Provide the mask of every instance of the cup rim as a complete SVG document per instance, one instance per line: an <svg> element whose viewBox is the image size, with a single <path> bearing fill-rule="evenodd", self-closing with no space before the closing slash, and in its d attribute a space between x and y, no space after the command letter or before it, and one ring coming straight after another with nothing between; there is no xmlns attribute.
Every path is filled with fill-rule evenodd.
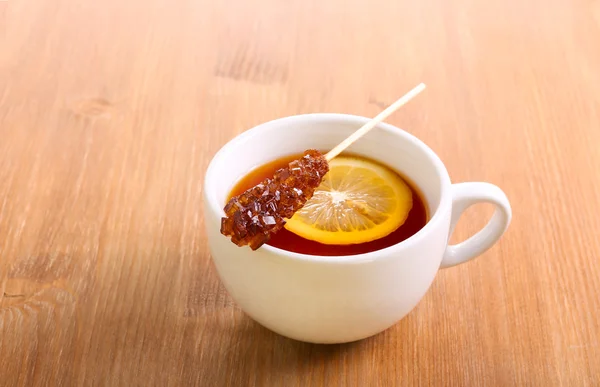
<svg viewBox="0 0 600 387"><path fill-rule="evenodd" d="M402 129L387 123L380 123L373 129L387 131L400 136L410 141L428 156L439 175L441 188L439 205L426 224L417 232L408 238L392 246L362 254L331 256L322 256L305 254L289 251L265 244L259 248L272 256L294 260L307 262L335 264L340 263L357 263L374 261L381 257L397 253L419 242L429 234L438 224L444 220L444 208L448 206L451 201L450 192L451 183L449 175L445 166L437 154L419 138ZM224 214L224 210L220 208L218 199L215 192L208 192L207 187L211 186L211 182L219 178L214 166L224 157L229 148L254 136L263 131L267 131L276 126L283 126L289 122L301 120L306 121L318 120L322 123L335 122L344 122L354 124L358 128L371 119L362 116L339 113L308 113L277 118L257 125L237 135L222 146L210 161L205 174L203 190L204 194L204 199L208 204L203 211L210 210L219 220Z"/></svg>

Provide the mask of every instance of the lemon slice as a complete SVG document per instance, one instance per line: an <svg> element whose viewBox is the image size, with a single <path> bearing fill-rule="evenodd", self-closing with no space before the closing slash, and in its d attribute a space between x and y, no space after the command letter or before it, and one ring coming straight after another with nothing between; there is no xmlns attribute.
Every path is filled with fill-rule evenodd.
<svg viewBox="0 0 600 387"><path fill-rule="evenodd" d="M325 244L343 245L365 243L387 236L404 223L413 204L411 188L395 173L382 165L360 158L343 156L333 159L329 164L330 169L310 200L285 223L286 229L304 238Z"/></svg>

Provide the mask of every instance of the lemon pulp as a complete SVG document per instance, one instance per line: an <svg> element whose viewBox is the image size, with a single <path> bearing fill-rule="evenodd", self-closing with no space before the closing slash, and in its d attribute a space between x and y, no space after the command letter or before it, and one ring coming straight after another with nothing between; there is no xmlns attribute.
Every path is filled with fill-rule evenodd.
<svg viewBox="0 0 600 387"><path fill-rule="evenodd" d="M329 163L330 169L310 200L285 223L286 229L304 238L325 244L342 245L364 243L382 238L393 232L405 222L413 204L412 191L405 181L395 173L382 165L362 158L343 156L334 159Z"/></svg>

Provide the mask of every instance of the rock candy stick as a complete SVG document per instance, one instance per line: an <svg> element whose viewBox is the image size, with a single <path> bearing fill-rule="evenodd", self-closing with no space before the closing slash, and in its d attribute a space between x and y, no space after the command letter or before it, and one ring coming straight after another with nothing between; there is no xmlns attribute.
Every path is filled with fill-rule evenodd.
<svg viewBox="0 0 600 387"><path fill-rule="evenodd" d="M233 243L239 246L249 245L254 251L269 240L272 233L279 231L285 225L285 219L291 218L312 196L329 169L328 162L338 155L382 121L425 89L425 85L421 83L396 101L330 151L325 156L315 150L307 150L302 158L291 162L288 167L278 170L272 179L268 178L256 186L233 198L228 202L224 209L226 216L221 219L221 233L226 236L230 236Z"/></svg>

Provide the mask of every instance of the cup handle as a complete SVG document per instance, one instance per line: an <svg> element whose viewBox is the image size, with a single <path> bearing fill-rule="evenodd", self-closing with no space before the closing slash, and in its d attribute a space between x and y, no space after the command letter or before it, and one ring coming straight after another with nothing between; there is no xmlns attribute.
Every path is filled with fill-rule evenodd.
<svg viewBox="0 0 600 387"><path fill-rule="evenodd" d="M498 187L492 184L479 182L453 184L451 187L452 193L452 211L449 236L452 234L460 217L467 208L478 203L491 203L495 205L495 211L492 217L485 227L474 235L462 242L452 245L448 245L441 263L440 268L448 268L468 261L480 255L490 248L497 242L507 229L510 223L512 215L511 207L508 199L504 192Z"/></svg>

